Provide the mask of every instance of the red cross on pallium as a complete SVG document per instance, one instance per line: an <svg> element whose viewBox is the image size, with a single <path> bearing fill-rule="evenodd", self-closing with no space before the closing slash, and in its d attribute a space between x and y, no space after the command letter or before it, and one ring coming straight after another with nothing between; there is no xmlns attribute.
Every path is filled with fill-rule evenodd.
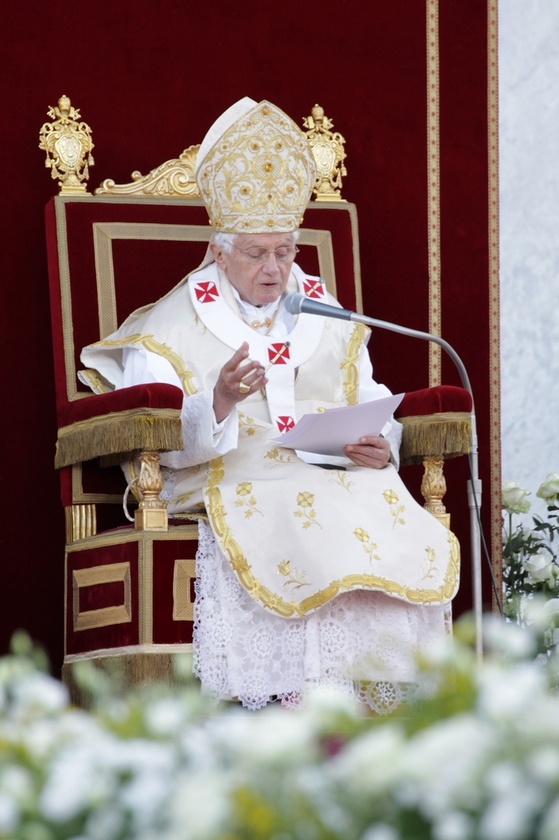
<svg viewBox="0 0 559 840"><path fill-rule="evenodd" d="M212 302L220 296L215 283L209 281L199 283L195 287L195 293L198 300L203 303Z"/></svg>
<svg viewBox="0 0 559 840"><path fill-rule="evenodd" d="M287 432L295 426L295 420L290 416L278 416L276 420L279 431L283 433Z"/></svg>
<svg viewBox="0 0 559 840"><path fill-rule="evenodd" d="M274 343L268 347L268 355L270 364L285 364L290 359L289 346L285 343Z"/></svg>
<svg viewBox="0 0 559 840"><path fill-rule="evenodd" d="M305 293L307 297L315 299L320 298L321 300L324 296L324 287L323 283L319 280L315 279L306 278L303 283L303 288Z"/></svg>

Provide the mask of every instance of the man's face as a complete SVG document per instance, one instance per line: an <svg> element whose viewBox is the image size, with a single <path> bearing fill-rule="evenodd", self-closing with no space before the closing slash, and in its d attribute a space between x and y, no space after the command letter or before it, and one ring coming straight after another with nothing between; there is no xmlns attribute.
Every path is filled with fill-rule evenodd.
<svg viewBox="0 0 559 840"><path fill-rule="evenodd" d="M241 299L255 306L259 306L270 303L279 298L286 288L295 253L293 233L270 234L259 233L257 234L238 234L235 239L235 245L229 254L218 246L212 244L211 249L218 267L225 272L231 284L237 291ZM287 259L281 259L272 252L281 248L294 249L288 255ZM264 261L255 261L255 256L265 249L270 252Z"/></svg>

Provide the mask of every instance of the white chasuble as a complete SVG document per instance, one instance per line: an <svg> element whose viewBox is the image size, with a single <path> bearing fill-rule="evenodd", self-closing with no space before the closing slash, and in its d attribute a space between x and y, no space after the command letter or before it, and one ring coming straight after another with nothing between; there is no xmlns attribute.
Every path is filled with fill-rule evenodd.
<svg viewBox="0 0 559 840"><path fill-rule="evenodd" d="M457 592L459 576L459 549L455 537L412 498L392 465L380 471L356 466L347 460L345 468L325 469L302 460L293 450L282 447L273 441L304 414L357 403L359 380L358 354L369 333L363 326L301 313L285 341L258 333L243 321L229 284L213 264L195 272L159 302L132 317L111 337L84 350L82 360L119 388L117 369L122 366L122 348L140 348L165 357L173 367L187 396L213 388L222 366L245 340L249 343L249 356L264 365L269 382L264 393L258 392L237 405L238 434L237 447L199 466L174 471L170 512L193 510L202 498L218 545L247 593L266 609L289 619L310 614L341 593L356 589L380 591L411 604L437 605L449 603ZM298 290L313 298L336 306L319 278L307 276L294 264L287 291Z"/></svg>

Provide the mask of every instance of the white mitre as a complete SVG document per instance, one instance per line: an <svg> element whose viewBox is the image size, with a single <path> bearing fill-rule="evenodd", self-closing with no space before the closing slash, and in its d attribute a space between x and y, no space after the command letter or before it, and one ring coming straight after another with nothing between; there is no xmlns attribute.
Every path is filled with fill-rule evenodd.
<svg viewBox="0 0 559 840"><path fill-rule="evenodd" d="M216 231L231 233L262 233L291 232L299 227L316 180L316 165L306 136L288 116L276 106L265 100L258 103L246 96L225 111L212 126L201 144L196 161L195 176L212 225Z"/></svg>

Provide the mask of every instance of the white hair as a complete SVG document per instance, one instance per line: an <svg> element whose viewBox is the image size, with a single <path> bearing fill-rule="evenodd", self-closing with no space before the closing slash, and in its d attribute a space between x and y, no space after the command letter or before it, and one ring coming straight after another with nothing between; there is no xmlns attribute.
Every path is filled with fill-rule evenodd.
<svg viewBox="0 0 559 840"><path fill-rule="evenodd" d="M226 253L231 253L235 244L236 239L239 234L220 232L214 232L211 237L210 243L215 245ZM293 242L297 242L300 234L300 230L296 230L292 232Z"/></svg>
<svg viewBox="0 0 559 840"><path fill-rule="evenodd" d="M236 234L220 232L214 232L211 237L210 243L216 245L220 249L227 253L231 253L235 244Z"/></svg>

